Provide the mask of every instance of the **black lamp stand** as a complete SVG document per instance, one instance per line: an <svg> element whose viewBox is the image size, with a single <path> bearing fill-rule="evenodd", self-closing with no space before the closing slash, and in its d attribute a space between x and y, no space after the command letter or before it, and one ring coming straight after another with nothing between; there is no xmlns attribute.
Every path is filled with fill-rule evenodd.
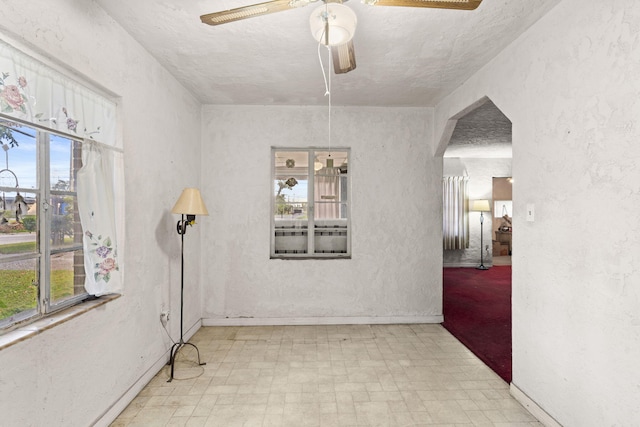
<svg viewBox="0 0 640 427"><path fill-rule="evenodd" d="M487 270L490 268L483 265L483 252L484 248L483 241L483 222L484 220L483 213L481 210L480 214L481 234L481 261L480 265L476 268L480 270Z"/></svg>
<svg viewBox="0 0 640 427"><path fill-rule="evenodd" d="M200 361L199 351L196 345L189 342L184 342L183 331L183 316L184 294L184 235L186 232L186 228L188 225L192 225L195 220L195 215L187 214L185 219L185 214L182 214L182 218L177 222L177 231L181 236L181 296L180 329L180 340L171 347L170 359L167 365L171 365L170 376L167 382L171 382L174 377L174 367L177 354L184 346L192 346L196 350L199 366L205 365L206 363Z"/></svg>

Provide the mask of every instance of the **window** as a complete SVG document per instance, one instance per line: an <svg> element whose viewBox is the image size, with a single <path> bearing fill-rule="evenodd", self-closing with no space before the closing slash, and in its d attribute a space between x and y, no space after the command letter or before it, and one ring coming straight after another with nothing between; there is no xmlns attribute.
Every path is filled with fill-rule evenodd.
<svg viewBox="0 0 640 427"><path fill-rule="evenodd" d="M469 224L468 213L469 209L468 188L469 178L466 176L449 176L443 178L443 250L454 250L465 249L469 247Z"/></svg>
<svg viewBox="0 0 640 427"><path fill-rule="evenodd" d="M34 320L82 301L90 294L97 296L119 293L122 289L118 244L123 228L121 200L115 197L115 189L123 189L122 158L117 135L117 101L100 89L78 82L68 73L53 68L24 52L0 40L0 145L3 149L0 153L0 333L20 323Z"/></svg>
<svg viewBox="0 0 640 427"><path fill-rule="evenodd" d="M350 212L349 149L284 149L272 148L272 181L271 248L271 258L349 258L351 254L350 239Z"/></svg>
<svg viewBox="0 0 640 427"><path fill-rule="evenodd" d="M21 322L38 318L81 301L88 297L84 287L85 276L82 245L83 234L78 212L78 200L76 190L76 174L82 165L80 141L4 119L0 119L0 132L3 157L0 161L0 329Z"/></svg>
<svg viewBox="0 0 640 427"><path fill-rule="evenodd" d="M500 218L506 215L512 218L512 200L494 200L494 218Z"/></svg>

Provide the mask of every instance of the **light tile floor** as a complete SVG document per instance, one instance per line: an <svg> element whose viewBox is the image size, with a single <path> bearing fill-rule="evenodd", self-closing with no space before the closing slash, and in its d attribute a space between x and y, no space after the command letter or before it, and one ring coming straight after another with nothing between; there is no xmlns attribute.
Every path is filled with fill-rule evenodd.
<svg viewBox="0 0 640 427"><path fill-rule="evenodd" d="M196 366L196 353L188 346L179 354L174 381L168 383L168 367L163 368L111 425L112 427L157 426L222 426L292 426L543 426L509 395L508 385L487 367L439 324L420 325L271 326L257 327L202 327L190 341L198 346L205 366Z"/></svg>

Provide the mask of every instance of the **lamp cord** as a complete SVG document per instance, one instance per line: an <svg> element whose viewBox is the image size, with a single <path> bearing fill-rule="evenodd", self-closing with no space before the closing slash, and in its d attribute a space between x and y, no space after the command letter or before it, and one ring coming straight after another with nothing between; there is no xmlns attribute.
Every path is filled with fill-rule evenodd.
<svg viewBox="0 0 640 427"><path fill-rule="evenodd" d="M172 345L177 344L176 340L175 342L174 340L170 334L166 326L164 326L166 325L161 323L162 326L166 334L170 341L171 341Z"/></svg>

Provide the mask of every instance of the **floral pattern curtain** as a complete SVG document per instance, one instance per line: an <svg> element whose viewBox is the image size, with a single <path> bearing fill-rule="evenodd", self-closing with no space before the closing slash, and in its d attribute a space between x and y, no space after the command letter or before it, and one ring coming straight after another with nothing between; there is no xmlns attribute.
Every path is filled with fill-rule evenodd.
<svg viewBox="0 0 640 427"><path fill-rule="evenodd" d="M464 249L469 247L468 196L468 177L464 176L443 177L443 249L450 250Z"/></svg>
<svg viewBox="0 0 640 427"><path fill-rule="evenodd" d="M63 74L0 40L0 111L3 115L26 121L45 128L85 138L95 139L111 146L116 146L116 104L110 99L82 85Z"/></svg>
<svg viewBox="0 0 640 427"><path fill-rule="evenodd" d="M118 254L118 245L116 237L116 227L114 191L115 179L114 170L115 164L114 151L85 139L82 154L83 167L78 171L77 178L78 209L84 233L83 239L84 261L86 275L85 282L85 288L89 294L98 296L111 293L120 293L122 289L122 278Z"/></svg>

